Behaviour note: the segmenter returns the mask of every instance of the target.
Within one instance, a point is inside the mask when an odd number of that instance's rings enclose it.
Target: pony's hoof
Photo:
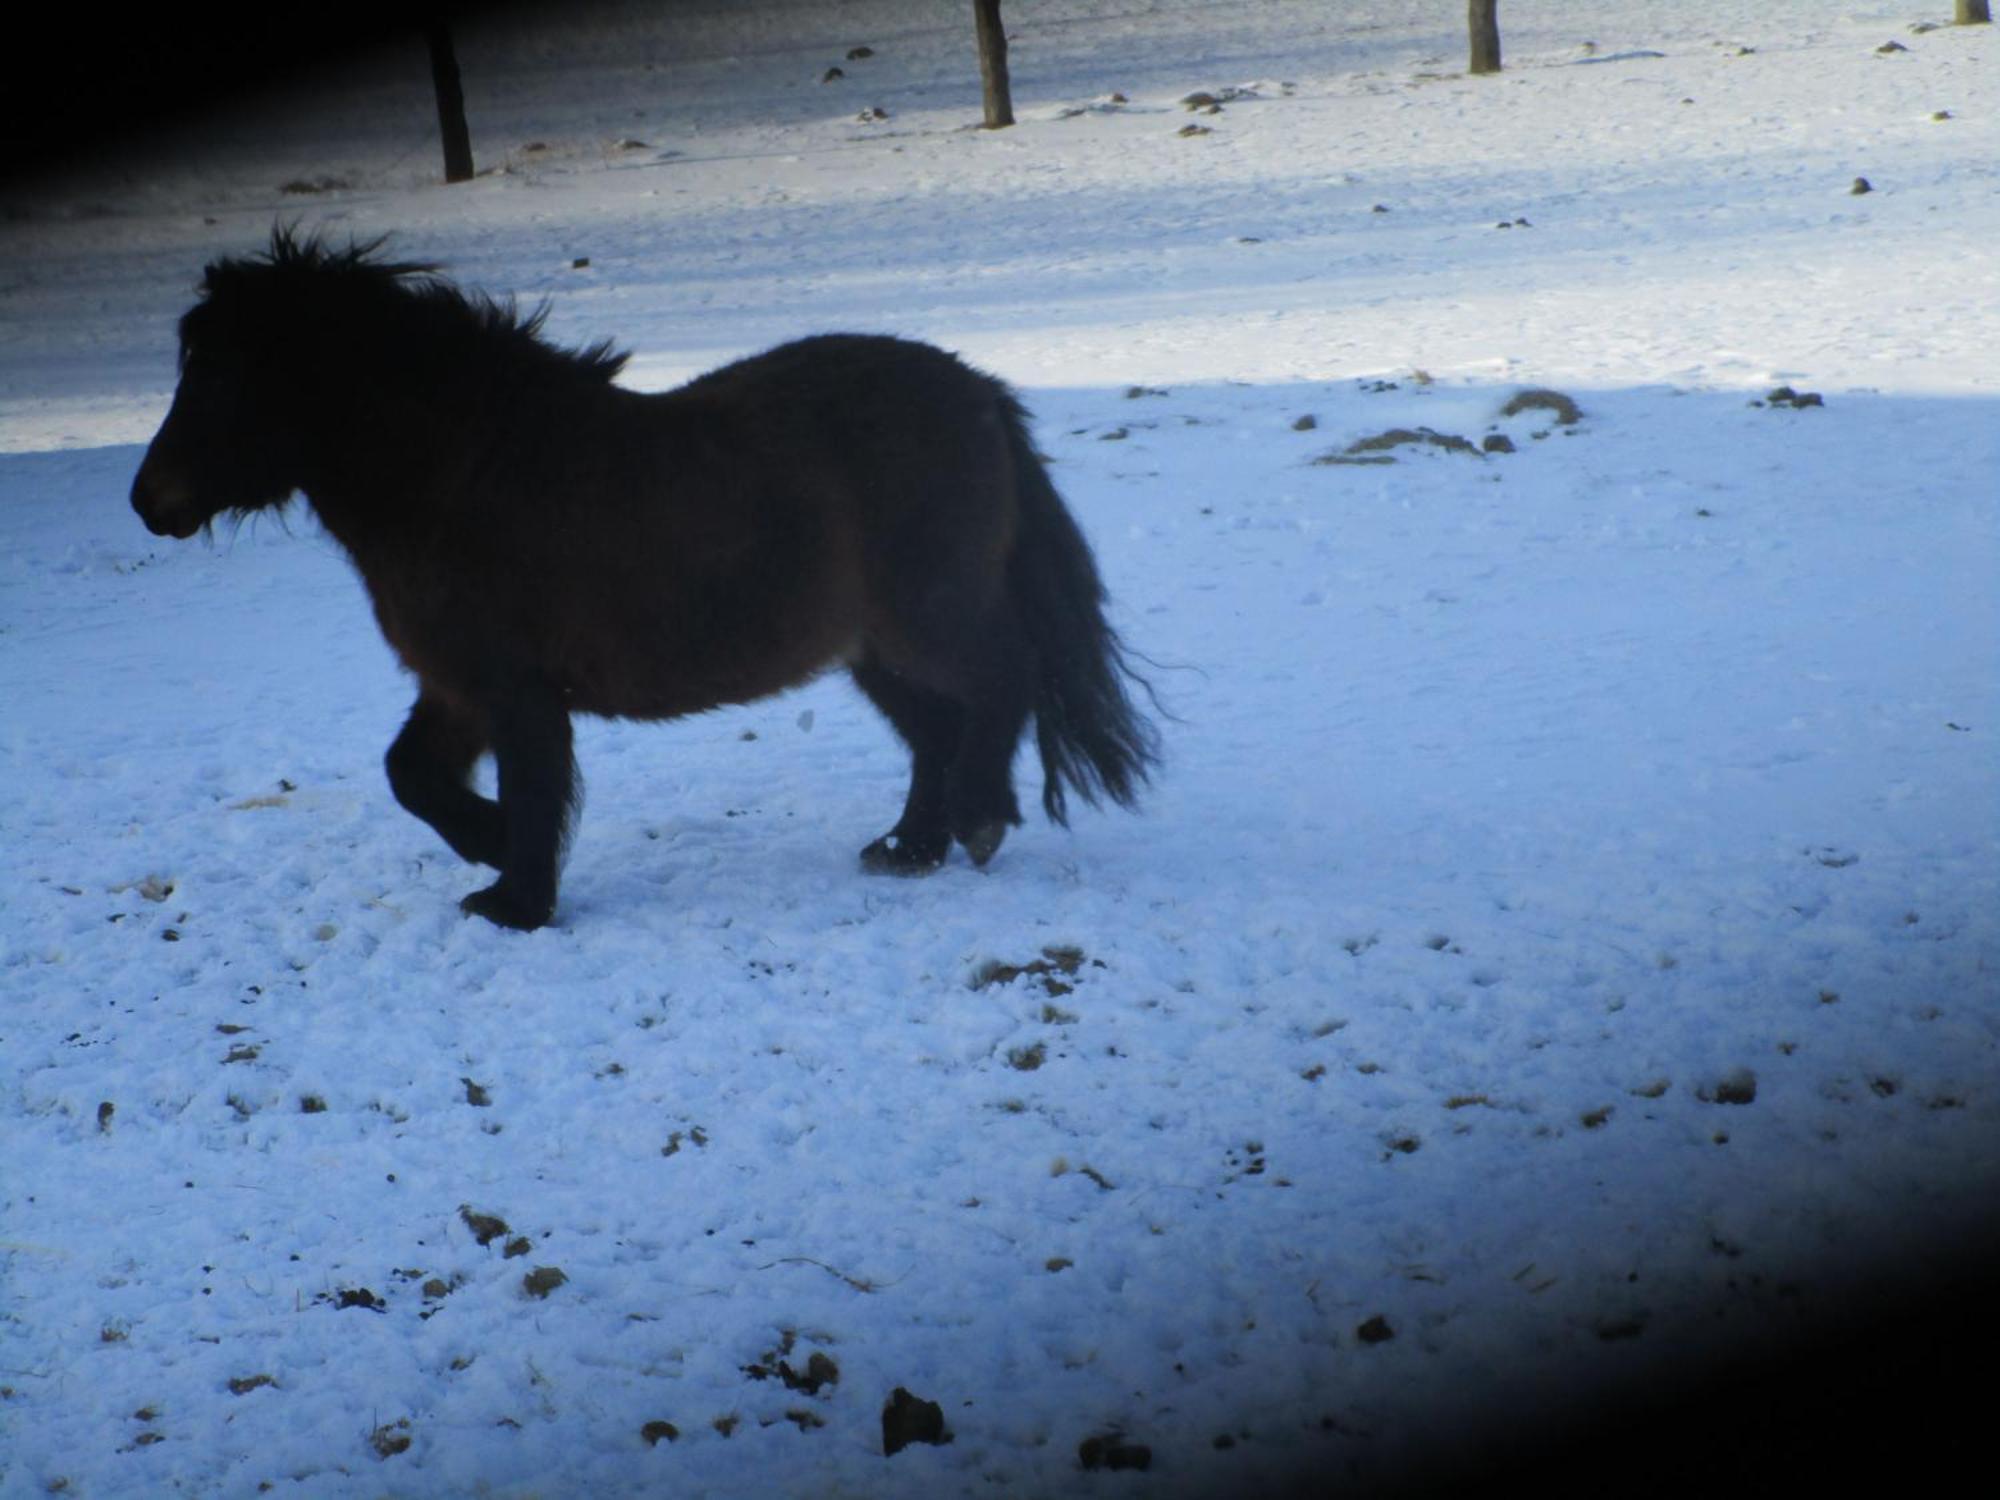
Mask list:
[[[891,833],[874,840],[861,851],[860,858],[864,870],[870,873],[904,876],[918,876],[931,873],[941,866],[949,850],[951,839],[945,834],[909,836]]]
[[[972,829],[960,839],[974,866],[984,866],[1000,847],[1006,835],[1008,824],[1003,820],[994,820]]]
[[[500,926],[523,931],[533,930],[545,925],[553,914],[553,902],[537,903],[525,900],[501,882],[465,896],[459,905],[466,915],[482,917]]]

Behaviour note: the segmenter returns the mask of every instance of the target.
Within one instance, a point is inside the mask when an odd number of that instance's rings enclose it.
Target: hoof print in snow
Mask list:
[[[1078,1447],[1079,1464],[1086,1470],[1120,1470],[1147,1471],[1151,1463],[1151,1450],[1147,1445],[1127,1443],[1119,1433],[1107,1433],[1086,1438]]]
[[[1225,1183],[1232,1183],[1242,1176],[1254,1177],[1266,1175],[1267,1161],[1263,1143],[1257,1139],[1246,1142],[1240,1149],[1230,1149],[1225,1154]]]
[[[953,1439],[945,1427],[939,1403],[918,1397],[899,1386],[894,1389],[881,1414],[883,1448],[885,1456],[892,1456],[913,1443],[944,1445]]]
[[[1008,1049],[1007,1058],[1009,1066],[1019,1071],[1034,1071],[1040,1069],[1046,1060],[1047,1048],[1044,1042],[1038,1041],[1028,1046]]]
[[[1755,1072],[1747,1068],[1738,1068],[1724,1075],[1711,1085],[1706,1085],[1696,1090],[1697,1097],[1708,1103],[1732,1105],[1746,1105],[1755,1101],[1757,1089]]]
[[[987,960],[975,969],[970,986],[975,991],[997,984],[1008,984],[1025,975],[1036,977],[1047,994],[1053,998],[1073,993],[1075,986],[1067,981],[1077,974],[1087,960],[1081,948],[1065,945],[1051,945],[1043,948],[1041,957],[1018,966],[997,960]],[[1088,959],[1092,967],[1105,968],[1102,960]]]
[[[1315,430],[1318,425],[1316,417],[1311,414],[1304,414],[1295,419],[1291,425],[1291,430],[1300,432]]]
[[[875,55],[873,49],[866,45],[859,45],[849,49],[846,55],[846,59],[852,61],[867,60]]]
[[[1179,137],[1186,138],[1204,136],[1212,132],[1209,127],[1195,123],[1190,123],[1181,127],[1177,133]]]
[[[1806,851],[1816,862],[1825,867],[1835,869],[1847,868],[1858,862],[1860,856],[1853,851],[1830,846],[1823,847]]]
[[[472,1233],[479,1245],[484,1246],[510,1233],[510,1227],[504,1219],[472,1210],[469,1205],[461,1205],[458,1215]]]
[[[1386,1342],[1396,1337],[1393,1329],[1384,1315],[1376,1314],[1357,1326],[1354,1334],[1362,1343],[1372,1345]]]
[[[827,69],[820,80],[822,84],[830,83],[842,79],[846,76],[844,70],[835,66]]]
[[[1166,389],[1136,385],[1127,388],[1124,393],[1125,399],[1137,399],[1149,397],[1166,397],[1169,393]]]
[[[413,1440],[408,1419],[401,1419],[394,1423],[381,1425],[375,1428],[369,1438],[370,1446],[379,1457],[385,1460],[409,1450]]]
[[[777,1373],[787,1388],[800,1391],[810,1396],[817,1394],[823,1386],[837,1384],[840,1378],[837,1364],[823,1352],[815,1351],[807,1358],[805,1372],[797,1372],[787,1361],[779,1360],[777,1367]]]
[[[543,1300],[554,1290],[567,1282],[568,1276],[558,1267],[535,1267],[522,1278],[523,1293]]]
[[[468,1077],[462,1077],[461,1081],[465,1092],[465,1103],[475,1107],[490,1107],[492,1102],[489,1089]]]
[[[879,106],[871,106],[859,112],[856,118],[859,123],[872,123],[884,121],[890,118],[888,111]]]
[[[246,1377],[230,1378],[227,1383],[232,1394],[241,1396],[263,1387],[276,1385],[275,1379],[267,1374],[261,1373]]]
[[[1875,191],[1867,178],[1858,176],[1853,181],[1848,193],[1852,196],[1866,195]]]
[[[810,1396],[817,1395],[823,1387],[837,1384],[840,1378],[838,1365],[822,1351],[814,1351],[806,1360],[803,1372],[795,1368],[783,1355],[790,1353],[796,1335],[787,1331],[780,1350],[767,1352],[761,1360],[742,1367],[745,1374],[754,1380],[763,1381],[776,1376],[788,1390],[798,1391]]]
[[[656,1446],[662,1441],[672,1442],[677,1440],[680,1434],[678,1428],[672,1423],[661,1419],[645,1423],[641,1429],[641,1436],[649,1446]]]
[[[1906,52],[1910,50],[1903,44],[1892,39],[1875,48],[1877,55],[1890,55]]]
[[[680,1153],[684,1142],[690,1142],[697,1147],[706,1147],[710,1138],[701,1126],[697,1125],[692,1127],[686,1132],[675,1130],[670,1133],[668,1141],[661,1149],[661,1156],[671,1157]]]

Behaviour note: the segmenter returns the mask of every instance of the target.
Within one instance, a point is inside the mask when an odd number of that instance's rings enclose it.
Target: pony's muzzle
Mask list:
[[[159,476],[150,457],[142,465],[133,483],[131,498],[132,507],[152,534],[187,539],[200,529],[201,524],[192,501],[191,491],[184,485]]]

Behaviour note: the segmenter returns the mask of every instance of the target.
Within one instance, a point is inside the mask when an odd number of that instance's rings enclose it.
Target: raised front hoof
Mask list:
[[[960,841],[975,867],[987,864],[1000,847],[1007,833],[1008,823],[1003,820],[994,820],[970,830],[960,836]]]
[[[553,900],[538,902],[525,899],[501,882],[465,896],[459,906],[467,916],[479,916],[500,926],[523,931],[534,930],[546,924],[553,915]]]
[[[946,834],[909,836],[889,833],[873,841],[860,852],[862,868],[869,873],[911,877],[929,874],[941,866],[950,848],[951,838]]]

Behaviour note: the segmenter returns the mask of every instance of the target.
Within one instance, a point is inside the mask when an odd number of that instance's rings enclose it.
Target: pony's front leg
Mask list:
[[[505,825],[498,805],[473,791],[468,784],[472,768],[489,747],[487,731],[475,714],[426,692],[419,695],[404,727],[386,754],[385,765],[393,796],[408,811],[430,825],[462,859],[500,868],[506,851]]]
[[[558,700],[537,696],[497,706],[492,715],[493,750],[497,764],[500,812],[506,836],[500,877],[493,885],[465,897],[461,909],[504,926],[527,930],[543,926],[554,912],[559,870],[578,787],[569,716]]]

